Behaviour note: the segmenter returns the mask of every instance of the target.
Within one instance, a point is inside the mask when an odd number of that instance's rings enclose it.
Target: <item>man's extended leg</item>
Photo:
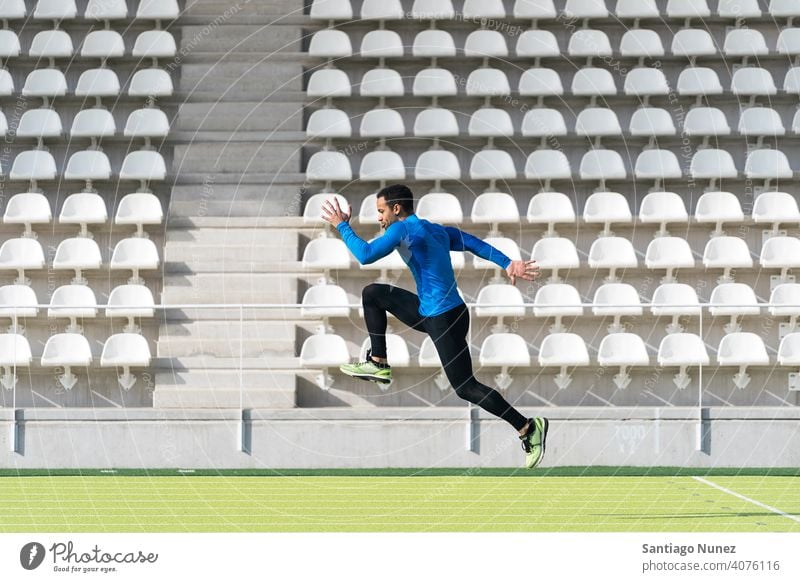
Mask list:
[[[340,366],[342,372],[356,378],[384,383],[390,382],[392,377],[391,369],[387,362],[387,353],[385,336],[387,325],[387,312],[392,313],[403,323],[419,331],[426,331],[422,325],[423,318],[419,314],[419,300],[418,296],[404,289],[384,284],[370,284],[362,291],[362,303],[366,325],[370,338],[371,348],[368,352],[366,361]]]
[[[479,382],[474,376],[471,357],[466,339],[469,323],[469,313],[467,307],[462,305],[442,314],[425,320],[426,329],[433,340],[448,379],[460,397],[479,406],[494,415],[507,421],[519,432],[527,458],[526,464],[530,467],[537,466],[543,456],[548,423],[546,419],[527,419],[510,404],[495,390]]]

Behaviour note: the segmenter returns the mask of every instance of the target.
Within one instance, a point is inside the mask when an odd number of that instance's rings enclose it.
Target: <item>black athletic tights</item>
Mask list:
[[[362,300],[365,319],[371,343],[371,355],[386,358],[386,344],[387,312],[393,313],[401,322],[416,330],[426,333],[432,338],[448,379],[458,396],[509,422],[519,432],[528,421],[496,391],[481,383],[474,377],[470,352],[466,339],[469,326],[469,310],[462,304],[435,317],[422,317],[418,311],[420,304],[418,296],[404,289],[384,284],[371,284],[363,289]]]

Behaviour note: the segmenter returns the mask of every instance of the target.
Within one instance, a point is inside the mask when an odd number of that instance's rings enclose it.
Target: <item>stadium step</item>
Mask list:
[[[215,27],[196,25],[187,25],[182,27],[181,48],[188,50],[194,54],[208,52],[231,53],[248,53],[257,54],[259,58],[263,58],[265,54],[272,55],[279,52],[301,52],[300,32],[296,26],[268,26],[235,24],[222,27]]]
[[[262,100],[277,92],[302,92],[302,65],[298,62],[283,62],[265,59],[262,55],[249,58],[260,62],[247,62],[240,57],[236,60],[230,59],[216,59],[210,63],[200,63],[184,64],[181,69],[182,74],[179,89],[191,94],[195,100],[226,99],[229,94],[232,100]]]
[[[201,103],[183,103],[178,112],[177,129],[183,131],[269,131],[273,130],[290,131],[302,131],[302,109],[295,103],[279,103],[259,101],[239,102],[212,102]]]
[[[300,172],[300,152],[295,144],[271,143],[266,145],[262,142],[221,144],[212,142],[195,142],[176,146],[173,163],[173,173],[190,172],[259,173],[282,172]]]
[[[279,235],[275,235],[274,247],[277,256],[264,252],[264,243],[255,241],[251,244],[228,244],[221,242],[217,244],[190,244],[175,242],[166,244],[164,251],[164,261],[168,263],[178,263],[196,272],[221,270],[247,272],[254,270],[273,271],[275,266],[280,263],[293,262],[297,259],[293,256],[283,256],[291,253],[293,244],[284,249],[278,244]],[[202,267],[208,265],[208,270]]]
[[[248,408],[292,409],[295,405],[295,375],[288,371],[256,370],[244,370],[241,379],[241,392],[239,386],[239,373],[237,368],[208,370],[194,368],[190,371],[159,371],[156,375],[156,387],[153,397],[154,408],[179,408],[183,409],[200,408]]]
[[[297,291],[297,279],[281,274],[249,273],[226,273],[222,274],[169,274],[164,276],[164,289],[162,293],[162,302],[167,305],[208,303],[206,304],[243,303],[294,303],[298,302]]]
[[[295,344],[296,330],[293,322],[272,321],[244,322],[241,330],[237,321],[195,321],[183,323],[169,323],[160,327],[157,352],[159,357],[176,357],[204,355],[225,358],[235,358],[241,354],[247,357],[267,356],[272,357],[293,357],[295,353]],[[240,342],[240,333],[244,340]]]
[[[194,0],[188,3],[181,16],[186,17],[201,18],[206,22],[215,23],[219,26],[226,23],[229,19],[253,16],[268,16],[283,17],[287,15],[302,16],[303,12],[301,5],[295,0],[272,0],[268,2],[246,2],[232,3],[228,0]]]

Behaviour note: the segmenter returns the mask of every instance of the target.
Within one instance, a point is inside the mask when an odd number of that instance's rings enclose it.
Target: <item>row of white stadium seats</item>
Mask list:
[[[75,333],[60,333],[47,338],[41,358],[40,363],[43,368],[64,368],[64,373],[58,377],[64,387],[69,390],[77,383],[77,378],[71,373],[71,369],[77,367],[83,368],[92,365],[93,357],[88,340],[82,335]],[[119,378],[120,385],[128,391],[135,383],[135,377],[130,374],[130,367],[150,367],[151,355],[146,338],[136,333],[121,333],[110,336],[104,344],[100,360],[100,367],[122,368],[124,372]],[[0,334],[0,368],[3,372],[0,382],[7,389],[13,389],[17,381],[17,368],[31,368],[33,358],[30,345],[27,339],[19,334]]]
[[[110,30],[90,31],[85,38],[80,53],[76,54],[70,34],[63,30],[47,30],[35,34],[27,54],[31,57],[52,59],[65,58],[72,59],[76,56],[105,59],[123,57],[125,53],[125,45],[120,33]],[[149,58],[171,58],[176,55],[177,49],[174,37],[169,32],[162,30],[153,30],[139,33],[130,54],[134,57]],[[18,36],[14,31],[3,28],[0,32],[0,58],[6,59],[18,57],[23,54]]]
[[[770,366],[771,360],[761,337],[751,332],[733,332],[722,337],[716,352],[718,366],[736,366],[740,369],[733,379],[737,387],[744,388],[750,381],[745,369],[750,366]],[[589,366],[590,359],[586,343],[578,334],[558,331],[545,337],[538,349],[538,366],[543,367],[558,367],[562,369],[555,379],[558,386],[563,389],[571,382],[567,368]],[[532,366],[529,348],[524,338],[514,333],[493,333],[483,340],[478,358],[481,367],[501,367],[504,371],[494,379],[501,389],[507,388],[511,380],[507,373],[508,368],[528,367]],[[680,372],[673,380],[679,388],[687,387],[691,380],[686,373],[687,367],[711,365],[706,345],[699,336],[689,333],[676,333],[665,336],[659,344],[656,361],[659,367],[680,367]],[[613,333],[604,337],[598,348],[597,362],[600,366],[621,367],[618,387],[623,388],[631,381],[627,370],[632,367],[643,367],[651,365],[644,339],[634,333]],[[304,368],[321,368],[334,367],[351,359],[344,338],[334,334],[316,334],[308,338],[301,347],[300,362]],[[790,333],[781,340],[776,363],[781,366],[800,367],[800,333]],[[412,365],[408,347],[402,337],[387,333],[387,354],[390,366],[406,367]],[[441,364],[432,341],[427,337],[421,347],[418,359],[418,366],[439,368]],[[368,345],[368,338],[362,346],[362,355]]]
[[[59,174],[54,157],[48,151],[36,149],[19,153],[14,160],[9,176],[10,180],[32,181],[53,180],[57,179],[94,181],[111,179],[112,171],[110,162],[106,154],[98,150],[86,150],[72,153],[63,174]],[[128,153],[125,157],[119,172],[119,180],[133,180],[145,182],[152,180],[164,180],[166,176],[166,165],[163,157],[159,152],[150,150],[139,150]]]
[[[796,198],[787,192],[763,192],[755,198],[750,217],[757,224],[769,224],[776,232],[781,225],[800,225],[800,212]],[[650,192],[642,198],[637,218],[642,224],[660,224],[662,236],[668,223],[688,224],[690,219],[683,199],[675,192]],[[627,198],[618,192],[595,192],[588,197],[584,206],[582,218],[586,224],[602,224],[606,230],[612,223],[631,224],[635,221]],[[551,231],[557,223],[576,224],[577,216],[572,200],[561,192],[541,192],[533,196],[528,205],[526,219],[529,224],[547,224]],[[469,220],[474,224],[490,224],[495,226],[506,223],[519,225],[522,219],[516,201],[510,194],[499,192],[486,192],[477,196],[472,206]],[[731,192],[705,192],[698,198],[693,217],[697,223],[715,224],[719,231],[725,222],[743,222],[745,218],[739,199]],[[458,198],[451,193],[425,193],[416,203],[415,212],[420,217],[437,223],[458,224],[464,222],[464,214]],[[335,197],[346,214],[353,212],[345,196],[333,193],[319,193],[309,198],[304,209],[303,221],[308,224],[326,224],[322,217],[322,209],[325,202]],[[357,218],[359,223],[375,225],[377,221],[376,196],[372,194],[363,199]]]
[[[359,94],[363,97],[401,97],[408,94],[418,97],[446,97],[459,95],[458,83],[452,71],[439,67],[422,69],[414,77],[411,92],[407,93],[400,73],[392,69],[382,67],[366,71],[359,85]],[[611,70],[595,67],[585,67],[575,71],[571,84],[571,95],[583,97],[611,97],[619,93]],[[730,88],[731,93],[736,96],[752,97],[777,95],[778,90],[771,72],[764,68],[745,66],[733,71]],[[725,93],[716,70],[708,67],[692,67],[682,70],[677,81],[677,95],[691,97],[719,95]],[[560,73],[552,68],[529,68],[521,74],[518,86],[519,96],[542,97],[559,97],[565,94]],[[350,79],[345,71],[333,68],[324,68],[313,71],[307,86],[307,95],[312,98],[332,98],[351,97],[353,91]],[[509,81],[504,71],[492,68],[481,68],[472,71],[463,84],[466,96],[479,97],[511,96],[512,92]],[[654,68],[642,67],[633,69],[626,76],[624,94],[633,97],[670,96],[670,88],[662,70]],[[788,94],[800,94],[800,67],[792,67],[785,75],[782,89]]]
[[[733,29],[727,32],[721,51],[713,37],[706,29],[686,29],[676,30],[672,36],[671,51],[672,56],[692,58],[717,56],[718,52],[727,57],[737,58],[766,56],[772,53],[762,33],[752,29]],[[515,53],[518,58],[562,58],[566,55],[576,58],[610,57],[616,55],[607,33],[601,30],[579,29],[571,35],[565,51],[559,45],[552,31],[535,29],[523,32],[516,41]],[[411,46],[411,56],[423,58],[474,57],[507,59],[510,55],[505,35],[499,31],[482,29],[471,32],[466,38],[462,50],[457,50],[452,34],[442,30],[426,30],[417,34]],[[634,29],[626,32],[622,37],[616,54],[621,57],[658,58],[666,56],[661,38],[655,30]],[[354,53],[350,35],[345,30],[323,29],[313,34],[309,46],[309,55],[316,58],[337,59],[351,57]],[[405,46],[399,34],[394,31],[381,29],[368,32],[362,39],[358,55],[367,58],[407,58]],[[800,54],[800,28],[785,28],[780,32],[773,53],[792,56]]]
[[[56,68],[33,69],[27,76],[21,94],[25,97],[53,98],[66,95],[69,91],[67,81],[63,71]],[[116,71],[106,68],[86,70],[81,74],[74,89],[74,94],[79,97],[118,97],[121,93],[121,86]],[[173,83],[169,73],[165,69],[149,68],[136,71],[131,77],[127,94],[132,97],[167,97],[173,94]],[[0,96],[9,96],[15,94],[15,85],[11,75],[7,69],[0,69]]]
[[[608,10],[605,0],[566,0],[561,16],[556,9],[554,0],[515,0],[512,11],[507,13],[502,0],[465,0],[460,16],[464,19],[500,19],[512,16],[517,19],[552,20],[561,17],[587,19],[606,18],[615,16],[619,19],[701,18],[715,16],[735,20],[743,18],[758,18],[763,15],[757,0],[720,0],[716,11],[712,13],[707,0],[668,0],[664,11],[659,11],[656,0],[616,0],[614,12]],[[401,20],[407,17],[399,0],[363,0],[359,16],[360,20]],[[456,19],[457,15],[450,0],[414,0],[410,15],[413,19],[438,20]],[[313,0],[310,11],[311,18],[319,20],[353,20],[354,14],[350,0]],[[767,13],[775,18],[790,18],[800,16],[800,5],[794,0],[770,0]]]
[[[591,149],[582,156],[579,172],[574,175],[565,152],[549,149],[540,149],[531,153],[527,158],[522,176],[518,175],[515,163],[509,151],[486,148],[475,153],[470,163],[469,178],[475,180],[513,180],[523,176],[530,180],[585,180],[592,181],[623,180],[628,178],[628,172],[621,153],[610,149]],[[429,181],[462,180],[462,170],[454,152],[442,149],[429,149],[419,155],[413,167],[413,179]],[[635,178],[643,180],[669,180],[684,178],[684,173],[675,152],[662,149],[647,149],[638,154],[633,171]],[[793,178],[794,172],[785,153],[775,149],[755,149],[748,152],[743,174],[746,178],[762,180]],[[699,150],[693,155],[687,175],[695,179],[733,179],[741,176],[729,151],[710,148]],[[380,149],[368,153],[361,159],[358,176],[360,181],[397,181],[406,179],[406,165],[399,154],[387,149]],[[313,154],[307,163],[306,176],[309,181],[353,181],[350,157],[339,151],[323,150]]]
[[[475,137],[511,137],[518,135],[543,138],[560,137],[571,134],[583,137],[620,137],[625,135],[615,109],[600,107],[588,107],[579,111],[568,109],[567,114],[575,119],[573,129],[568,131],[564,116],[560,110],[552,108],[534,108],[525,113],[520,128],[516,131],[508,110],[483,106],[468,115],[467,135]],[[719,137],[731,135],[732,131],[726,114],[720,108],[700,106],[687,110],[681,121],[681,136]],[[678,134],[673,118],[669,110],[655,107],[639,107],[632,115],[627,133],[633,137],[670,137]],[[739,114],[737,130],[741,136],[782,136],[787,133],[779,112],[769,107],[756,106],[742,109]],[[383,107],[377,107],[364,112],[358,132],[361,137],[374,138],[405,137],[407,129],[399,111]],[[454,137],[462,135],[455,112],[448,109],[437,107],[424,109],[417,114],[413,127],[413,135],[417,137]],[[306,134],[308,138],[349,138],[353,134],[350,117],[346,112],[333,108],[316,109],[308,119]],[[795,134],[800,134],[800,110],[795,110],[790,130]],[[129,135],[127,126],[125,135]]]
[[[61,118],[55,110],[50,108],[29,109],[22,115],[13,131],[15,138],[60,138],[64,133]],[[109,110],[101,108],[93,108],[79,111],[74,118],[69,133],[70,137],[87,137],[91,138],[112,137],[118,132],[113,114]],[[165,113],[160,109],[150,107],[135,110],[129,114],[123,132],[123,136],[149,138],[166,137],[170,129],[170,123]],[[0,110],[0,136],[5,137],[9,131],[6,116]]]
[[[78,18],[77,2],[73,0],[37,0],[35,7],[30,16],[35,20],[73,20]],[[173,20],[179,17],[180,12],[177,0],[139,0],[134,19],[142,20]],[[89,0],[83,17],[88,20],[118,20],[128,18],[128,0]],[[28,18],[25,0],[3,0],[0,4],[0,20],[19,20]]]
[[[584,304],[576,287],[565,283],[548,283],[538,287],[533,301],[532,314],[536,317],[556,317],[556,329],[561,329],[561,317],[584,317]],[[671,317],[677,326],[679,317],[699,317],[702,309],[695,287],[682,283],[663,283],[656,288],[651,299],[650,313],[657,317]],[[617,326],[622,316],[639,317],[643,315],[642,301],[636,288],[626,283],[604,283],[593,294],[591,312],[594,316],[615,317]],[[713,288],[709,301],[709,313],[715,317],[732,317],[732,323],[736,326],[738,316],[759,315],[761,306],[752,288],[743,283],[722,283]],[[515,285],[490,283],[481,287],[474,304],[475,317],[524,317],[528,310],[521,292]],[[301,305],[301,316],[305,318],[350,318],[350,301],[344,289],[336,285],[324,284],[310,287],[304,294]],[[784,283],[776,286],[771,293],[767,310],[773,317],[790,317],[793,328],[800,313],[800,283]]]
[[[59,243],[50,267],[55,270],[75,270],[75,282],[83,284],[82,271],[98,269],[103,265],[99,245],[93,239],[84,237],[75,237],[63,240]],[[132,283],[139,283],[139,271],[157,269],[159,265],[158,251],[154,242],[147,238],[134,237],[122,239],[115,245],[109,265],[110,270],[131,270],[133,274]],[[42,245],[34,238],[12,238],[4,241],[0,248],[0,271],[13,270],[18,272],[17,284],[26,284],[25,271],[45,269],[47,265]]]
[[[702,265],[707,269],[723,269],[723,279],[732,281],[731,270],[752,268],[755,264],[746,240],[733,236],[717,236],[707,241],[702,256]],[[694,268],[696,264],[693,251],[685,238],[673,236],[662,236],[651,240],[645,252],[645,268],[653,270],[666,270],[666,281],[674,281],[674,271],[678,269]],[[616,281],[617,270],[638,268],[639,264],[636,249],[628,238],[616,236],[604,236],[594,240],[588,254],[588,268],[610,270],[608,281]],[[553,270],[551,280],[558,281],[558,270],[580,269],[581,263],[575,243],[570,239],[562,237],[543,237],[534,244],[530,257],[543,270]],[[301,262],[304,269],[313,270],[350,269],[351,255],[343,241],[337,238],[324,237],[311,240],[305,248]],[[761,269],[781,269],[781,279],[786,280],[789,270],[800,268],[800,238],[789,236],[773,236],[763,243],[759,257]],[[407,266],[396,250],[389,255],[371,264],[361,265],[361,270],[403,270]],[[521,253],[516,241],[505,237],[487,237],[486,241],[513,260],[521,260]],[[472,266],[476,269],[499,269],[493,262],[474,256]],[[454,268],[464,268],[463,253],[451,252]]]
[[[143,225],[157,225],[163,222],[163,211],[160,202],[156,196],[147,192],[138,192],[125,195],[119,202],[113,224],[118,225],[133,225],[137,227],[137,236],[144,237]],[[81,234],[85,236],[88,224],[105,224],[109,220],[105,201],[98,193],[82,192],[68,195],[62,205],[58,220],[59,224],[76,224],[81,226]],[[36,192],[14,194],[6,205],[2,222],[6,224],[25,224],[25,236],[31,236],[33,224],[49,224],[52,220],[52,212],[49,202],[43,194]]]

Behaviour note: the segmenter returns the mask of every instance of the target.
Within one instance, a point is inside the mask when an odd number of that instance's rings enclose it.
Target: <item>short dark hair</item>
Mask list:
[[[412,192],[407,186],[400,184],[396,184],[394,185],[386,186],[377,193],[378,198],[385,198],[387,204],[391,205],[399,203],[406,213],[410,214],[414,214],[414,197]]]

